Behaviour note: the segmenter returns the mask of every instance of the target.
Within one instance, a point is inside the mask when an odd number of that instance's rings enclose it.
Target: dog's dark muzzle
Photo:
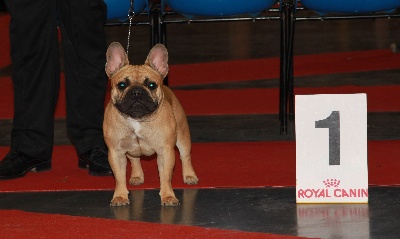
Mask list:
[[[136,86],[129,89],[127,93],[125,94],[124,98],[117,102],[116,105],[117,109],[122,113],[132,118],[137,119],[141,118],[154,112],[158,107],[158,102],[152,98],[148,91],[147,91],[142,87]]]

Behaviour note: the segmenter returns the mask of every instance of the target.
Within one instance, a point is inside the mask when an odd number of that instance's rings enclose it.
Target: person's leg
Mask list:
[[[96,171],[105,171],[105,175],[111,173],[107,160],[102,128],[104,113],[104,104],[107,87],[107,79],[104,68],[106,60],[106,44],[104,26],[107,11],[105,3],[101,0],[58,0],[58,8],[62,38],[62,41],[65,57],[66,95],[67,117],[67,131],[72,143],[75,147],[78,155],[80,155],[81,162],[80,166],[89,163],[89,170],[92,175],[96,174]],[[99,155],[103,154],[100,161],[100,167],[104,164],[105,169],[94,169],[85,156],[91,153],[94,148],[101,148]]]
[[[15,177],[22,176],[30,169],[40,165],[40,169],[49,169],[52,153],[54,133],[54,112],[59,90],[59,69],[57,35],[56,6],[54,0],[6,0],[5,2],[11,17],[10,28],[10,43],[13,72],[12,77],[14,89],[14,111],[13,126],[11,136],[11,152],[0,165],[0,177]],[[45,166],[39,162],[48,162]],[[28,163],[22,161],[30,161]]]

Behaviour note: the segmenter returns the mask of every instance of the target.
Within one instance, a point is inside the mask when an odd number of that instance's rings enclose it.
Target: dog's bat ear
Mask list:
[[[107,50],[106,57],[107,61],[105,66],[105,70],[108,77],[110,77],[121,68],[124,66],[129,64],[128,56],[127,55],[124,49],[121,44],[117,42],[112,42],[114,43],[111,43]]]
[[[148,65],[158,72],[164,77],[168,74],[168,69],[169,71],[168,64],[168,52],[164,45],[162,44],[156,44],[150,51],[145,62]]]

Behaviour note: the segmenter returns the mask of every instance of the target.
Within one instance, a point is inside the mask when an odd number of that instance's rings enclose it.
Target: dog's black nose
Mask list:
[[[144,92],[145,94],[145,90],[141,87],[135,87],[131,89],[130,92],[131,95],[136,97],[141,96]]]

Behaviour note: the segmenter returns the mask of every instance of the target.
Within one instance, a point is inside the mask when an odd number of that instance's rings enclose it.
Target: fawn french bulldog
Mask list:
[[[184,182],[189,185],[199,183],[191,162],[191,142],[189,128],[185,112],[175,95],[167,86],[163,85],[163,81],[168,72],[168,53],[164,45],[158,44],[153,47],[148,55],[144,65],[130,65],[125,51],[121,44],[114,42],[109,47],[106,54],[107,58],[105,69],[111,83],[111,99],[106,108],[103,126],[105,141],[109,150],[108,157],[116,182],[116,186],[111,204],[113,206],[120,206],[129,204],[126,176],[127,158],[131,161],[132,171],[129,182],[132,185],[141,185],[144,181],[144,175],[140,161],[140,156],[156,154],[160,183],[160,190],[161,204],[167,206],[177,206],[179,202],[174,193],[171,183],[175,161],[175,145],[178,148],[182,164]]]

